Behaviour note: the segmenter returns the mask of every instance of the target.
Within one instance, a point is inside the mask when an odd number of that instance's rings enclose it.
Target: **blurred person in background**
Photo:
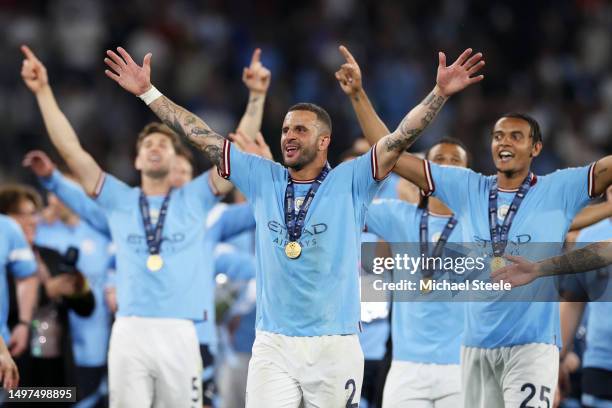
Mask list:
[[[31,331],[29,346],[29,354],[17,360],[24,386],[65,386],[71,381],[69,378],[73,365],[69,344],[70,337],[67,322],[67,310],[71,309],[83,316],[91,315],[95,301],[84,276],[78,271],[66,256],[36,241],[42,200],[39,194],[29,186],[21,185],[5,185],[0,190],[0,212],[14,217],[26,232],[26,237],[35,255],[37,268],[36,277],[37,301],[29,327]]]
[[[81,189],[70,176],[59,172],[46,154],[41,151],[32,151],[25,156],[23,164],[31,169],[47,192],[48,205],[43,212],[43,216],[37,230],[36,244],[50,248],[64,254],[70,249],[79,251],[76,266],[86,278],[95,300],[95,307],[90,316],[81,316],[71,309],[68,314],[73,355],[76,368],[75,374],[78,406],[103,407],[108,406],[107,366],[106,364],[111,325],[111,313],[107,304],[104,300],[104,293],[110,269],[114,267],[114,256],[111,242],[109,237],[92,226],[69,209],[53,192],[59,189]],[[65,187],[70,182],[74,185]]]

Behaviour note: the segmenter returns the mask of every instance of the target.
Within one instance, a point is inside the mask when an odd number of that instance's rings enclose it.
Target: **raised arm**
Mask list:
[[[384,123],[380,120],[362,87],[361,78],[361,72],[355,59],[345,47],[339,47],[346,61],[336,75],[344,92],[349,96],[358,119],[365,136],[371,144],[380,142],[376,152],[380,171],[384,173],[392,169],[398,174],[424,189],[428,188],[425,172],[422,160],[408,154],[401,154],[414,143],[421,133],[435,117],[450,96],[466,87],[483,79],[483,75],[473,76],[483,67],[484,62],[480,53],[472,55],[472,49],[467,49],[451,66],[446,66],[446,55],[440,51],[436,85],[424,100],[409,112],[395,131],[389,134]]]
[[[174,103],[168,98],[161,94],[151,83],[150,79],[152,54],[145,55],[142,66],[137,65],[128,53],[120,46],[117,50],[121,56],[112,51],[108,50],[104,61],[110,69],[105,70],[105,74],[116,82],[123,88],[134,95],[139,96],[162,121],[177,133],[202,152],[210,161],[224,172],[222,156],[223,146],[226,139],[214,131],[201,119],[189,111]]]
[[[531,262],[521,257],[513,256],[506,256],[513,264],[499,269],[491,274],[492,280],[497,281],[503,280],[512,284],[513,287],[525,285],[540,277],[545,276],[568,274],[575,274],[601,268],[612,264],[612,240],[608,240],[591,244],[579,249],[557,256],[553,257],[537,262]]]
[[[25,84],[35,95],[48,133],[53,144],[69,167],[75,175],[87,193],[93,194],[102,171],[90,154],[83,149],[73,128],[57,104],[48,80],[46,68],[27,46],[22,46],[21,49],[25,57],[23,62],[21,74]]]
[[[261,51],[258,47],[254,52],[249,67],[244,67],[242,80],[249,91],[249,100],[245,111],[236,130],[247,136],[252,140],[255,140],[257,135],[261,129],[262,120],[266,96],[271,80],[271,73],[261,62]]]
[[[27,153],[22,163],[24,167],[28,167],[38,178],[42,186],[48,191],[56,195],[66,206],[80,217],[84,221],[104,235],[110,238],[110,230],[107,219],[101,207],[90,197],[85,192],[82,187],[68,179],[57,170],[55,165],[44,151],[35,150]]]

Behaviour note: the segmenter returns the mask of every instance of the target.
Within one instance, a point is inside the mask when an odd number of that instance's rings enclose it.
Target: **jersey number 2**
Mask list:
[[[356,384],[354,380],[355,379],[350,379],[346,382],[345,386],[345,390],[348,390],[350,386],[352,386],[352,390],[346,404],[346,408],[358,408],[358,403],[353,403],[354,395],[355,397],[356,388]]]

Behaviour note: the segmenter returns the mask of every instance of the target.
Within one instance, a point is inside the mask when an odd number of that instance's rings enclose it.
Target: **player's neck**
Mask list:
[[[528,168],[514,172],[505,172],[497,171],[497,181],[499,189],[508,190],[514,190],[519,188],[526,177],[529,173],[529,168]]]
[[[428,210],[429,212],[437,215],[450,216],[453,214],[451,210],[444,204],[438,199],[433,197],[430,197],[428,203]]]
[[[290,176],[293,180],[300,181],[307,181],[316,179],[318,177],[326,163],[326,158],[317,158],[300,169],[288,168]]]
[[[153,196],[166,195],[170,189],[171,186],[170,179],[168,176],[161,178],[154,178],[147,176],[143,174],[142,177],[141,188],[143,192],[146,196]]]

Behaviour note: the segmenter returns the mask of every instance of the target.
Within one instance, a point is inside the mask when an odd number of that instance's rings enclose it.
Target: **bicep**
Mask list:
[[[95,194],[97,185],[100,180],[102,174],[102,170],[92,156],[84,150],[80,149],[71,156],[65,158],[68,165],[79,181],[81,185],[87,194],[91,195]]]
[[[606,192],[607,188],[612,185],[612,155],[605,157],[601,159],[595,164],[594,173],[594,186],[592,196],[597,196],[602,194]]]

